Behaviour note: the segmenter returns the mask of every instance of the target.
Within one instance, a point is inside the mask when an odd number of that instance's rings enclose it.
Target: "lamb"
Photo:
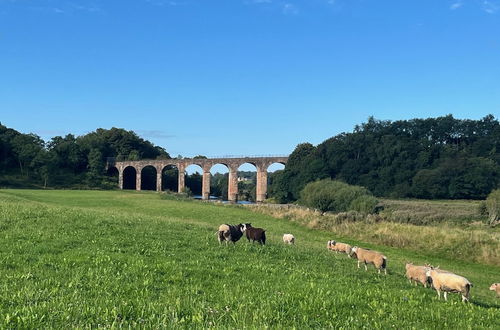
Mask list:
[[[250,225],[248,224],[241,224],[241,223],[237,225],[232,225],[226,224],[220,225],[218,230],[217,232],[219,243],[222,244],[222,241],[226,241],[226,245],[230,240],[234,244],[242,237],[247,225]]]
[[[360,268],[360,262],[363,262],[365,265],[365,271],[367,271],[367,264],[373,264],[376,269],[378,269],[378,273],[380,273],[382,268],[387,276],[387,257],[382,254],[378,252],[368,249],[361,248],[354,246],[351,250],[351,255],[355,254],[358,261],[358,268]]]
[[[252,242],[258,241],[261,245],[265,245],[266,238],[265,231],[264,229],[260,228],[255,228],[250,226],[246,226],[246,230],[245,231],[248,241],[252,240]]]
[[[431,267],[427,270],[426,275],[431,278],[433,286],[437,292],[439,299],[441,296],[441,291],[444,291],[444,298],[447,302],[447,292],[451,292],[460,293],[462,297],[462,302],[469,301],[470,289],[472,285],[467,279],[463,277],[450,272],[440,271]]]
[[[423,284],[424,287],[427,287],[427,283],[429,283],[429,280],[426,272],[431,268],[427,266],[416,266],[411,263],[407,263],[405,266],[406,270],[406,276],[411,284],[413,280],[416,286],[419,283]]]
[[[351,257],[351,249],[352,249],[351,245],[345,243],[337,242],[334,240],[330,241],[328,241],[328,247],[329,249],[338,253],[338,252],[345,253],[349,256],[347,257]]]
[[[500,298],[500,283],[495,283],[491,285],[489,289],[493,291],[496,291],[498,297]]]
[[[295,240],[295,239],[294,235],[290,234],[284,234],[283,237],[283,242],[286,243],[290,244],[294,244]]]

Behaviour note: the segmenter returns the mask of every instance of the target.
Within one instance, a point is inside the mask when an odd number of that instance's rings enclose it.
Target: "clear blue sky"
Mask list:
[[[143,137],[165,148],[172,156],[219,155],[288,154],[301,142],[318,143],[341,132],[349,131],[372,115],[379,119],[402,119],[452,114],[458,118],[480,118],[488,114],[500,115],[500,0],[424,0],[414,1],[392,0],[119,0],[0,0],[0,122],[25,133],[32,132],[45,138],[70,133],[80,135],[100,128],[118,127],[136,131]]]

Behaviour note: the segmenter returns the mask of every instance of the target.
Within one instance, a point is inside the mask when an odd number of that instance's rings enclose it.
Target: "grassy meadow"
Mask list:
[[[116,191],[62,191],[0,190],[0,328],[84,328],[107,327],[162,328],[367,328],[383,329],[424,328],[475,329],[500,328],[500,301],[488,288],[491,283],[500,281],[500,267],[453,258],[444,253],[438,254],[425,250],[405,249],[361,242],[347,236],[305,226],[297,222],[276,218],[238,206],[165,199],[157,193]],[[404,277],[405,261],[429,262],[465,276],[473,283],[470,304],[462,304],[457,294],[449,295],[449,301],[438,300],[435,292],[429,289],[411,286]],[[388,257],[388,276],[378,275],[373,268],[357,271],[355,260],[326,251],[326,240],[339,238],[350,243],[377,249]],[[214,233],[220,223],[248,222],[267,229],[268,244],[262,247],[242,239],[233,246],[220,246]],[[298,240],[296,246],[284,246],[281,241],[282,234],[292,232]]]

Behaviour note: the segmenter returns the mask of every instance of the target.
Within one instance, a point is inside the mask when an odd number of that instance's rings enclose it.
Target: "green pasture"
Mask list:
[[[164,199],[160,194],[141,192],[0,190],[0,328],[85,328],[108,327],[157,328],[226,328],[275,329],[293,328],[442,329],[463,329],[500,328],[500,301],[488,288],[491,283],[500,281],[500,267],[454,261],[445,255],[438,257],[424,250],[420,253],[359,242],[324,231],[312,230],[289,221],[251,212],[243,207]],[[438,300],[435,292],[429,289],[411,286],[404,277],[404,261],[429,262],[467,277],[473,284],[470,304],[462,304],[457,294],[449,295],[449,301]],[[388,276],[378,275],[372,267],[368,272],[357,270],[355,260],[327,251],[326,242],[332,238],[380,250],[388,257]],[[264,247],[241,240],[234,246],[219,246],[215,234],[218,224],[248,222],[267,230],[268,244]],[[281,241],[282,233],[293,233],[297,240],[296,246],[286,246]]]

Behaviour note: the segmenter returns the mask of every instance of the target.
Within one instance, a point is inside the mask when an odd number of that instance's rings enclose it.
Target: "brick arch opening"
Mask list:
[[[210,169],[211,178],[210,179],[210,195],[211,195],[218,199],[224,200],[228,200],[228,188],[229,180],[228,182],[229,172],[229,165],[222,163],[217,163],[212,165]]]
[[[132,166],[128,166],[124,169],[123,174],[123,189],[128,189],[135,190],[136,188],[136,177],[137,173],[136,169]]]
[[[247,162],[242,164],[238,168],[237,172],[238,192],[238,201],[255,202],[256,200],[257,171],[257,167],[255,163]]]
[[[272,189],[276,187],[273,187],[273,182],[279,178],[285,167],[285,164],[281,162],[276,162],[268,165],[266,171],[268,172],[267,176],[267,180],[266,184],[267,188],[267,196],[265,197],[271,197],[275,196],[275,191]]]
[[[167,191],[178,192],[178,179],[179,171],[177,166],[175,165],[166,165],[162,170],[162,191]]]
[[[268,173],[272,173],[278,171],[284,170],[286,164],[282,162],[276,162],[268,165],[266,170],[267,170]]]
[[[156,190],[157,171],[155,167],[150,165],[149,165],[142,168],[141,173],[141,190]]]
[[[185,174],[185,185],[191,192],[195,196],[201,198],[202,194],[203,169],[201,165],[195,164],[191,164],[186,167]]]

